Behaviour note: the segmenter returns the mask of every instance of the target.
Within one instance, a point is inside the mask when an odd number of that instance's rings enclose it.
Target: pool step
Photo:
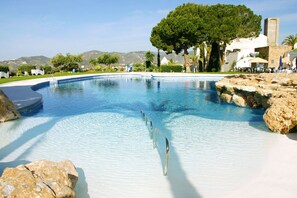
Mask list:
[[[153,122],[141,109],[140,114],[141,112],[141,116],[149,130],[149,134],[151,139],[152,139],[153,143],[153,148],[156,149],[154,148],[161,149],[157,145],[158,138],[160,138],[164,139],[165,143],[165,161],[163,169],[163,175],[166,176],[167,176],[169,163],[170,151],[170,146],[168,138],[160,131],[159,130],[158,128],[154,128]],[[149,122],[149,126],[148,124]]]

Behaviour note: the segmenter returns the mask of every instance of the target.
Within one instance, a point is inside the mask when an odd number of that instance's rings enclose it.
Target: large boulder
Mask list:
[[[247,103],[245,97],[241,95],[236,95],[235,93],[232,97],[233,102],[238,106],[243,107],[245,107]]]
[[[263,117],[269,129],[274,132],[279,132],[283,134],[290,132],[296,132],[297,130],[297,92],[291,92],[287,93],[285,92],[281,92],[283,93],[278,93],[276,94],[268,100],[268,103],[269,107],[266,111]]]
[[[216,83],[217,92],[221,99],[229,103],[232,102],[238,106],[243,107],[247,106],[251,108],[264,108],[266,111],[263,117],[266,124],[269,129],[274,132],[278,132],[284,134],[291,132],[297,132],[297,93],[297,73],[290,74],[280,73],[271,74],[239,75],[226,77]]]
[[[6,168],[3,173],[0,179],[0,197],[43,197],[52,198],[50,197],[68,198],[75,197],[74,189],[78,178],[78,174],[75,167],[71,161],[66,160],[59,162],[53,162],[45,160],[40,160],[25,165],[21,165],[15,168]]]
[[[20,118],[20,115],[15,106],[8,98],[3,92],[4,91],[0,90],[0,122],[3,122]]]

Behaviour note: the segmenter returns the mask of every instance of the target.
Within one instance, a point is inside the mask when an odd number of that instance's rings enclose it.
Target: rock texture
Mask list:
[[[278,132],[284,134],[291,132],[297,132],[297,74],[295,73],[288,74],[282,73],[276,73],[272,74],[239,75],[226,77],[216,83],[217,92],[221,99],[229,103],[233,102],[237,105],[243,107],[247,106],[251,108],[262,108],[266,109],[265,113],[263,117],[269,129],[274,132]]]
[[[15,168],[6,168],[3,173],[0,179],[0,197],[29,197],[62,198],[70,198],[75,196],[74,188],[78,179],[78,174],[75,167],[71,161],[67,160],[59,162],[53,162],[45,160],[40,160],[25,165],[21,165]]]
[[[3,92],[4,91],[0,90],[0,122],[3,122],[20,118],[20,115],[15,106],[8,98]]]

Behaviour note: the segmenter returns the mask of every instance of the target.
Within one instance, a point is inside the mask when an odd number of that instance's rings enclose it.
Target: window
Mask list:
[[[271,64],[274,64],[274,59],[272,59],[271,62]]]

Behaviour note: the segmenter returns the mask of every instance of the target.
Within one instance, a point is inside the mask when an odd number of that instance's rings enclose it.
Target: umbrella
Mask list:
[[[264,59],[257,57],[255,58],[253,58],[248,61],[251,63],[265,63],[263,64],[268,63],[268,61]]]
[[[282,64],[283,66],[282,60],[282,56],[280,56],[279,63],[279,70],[282,70]]]

